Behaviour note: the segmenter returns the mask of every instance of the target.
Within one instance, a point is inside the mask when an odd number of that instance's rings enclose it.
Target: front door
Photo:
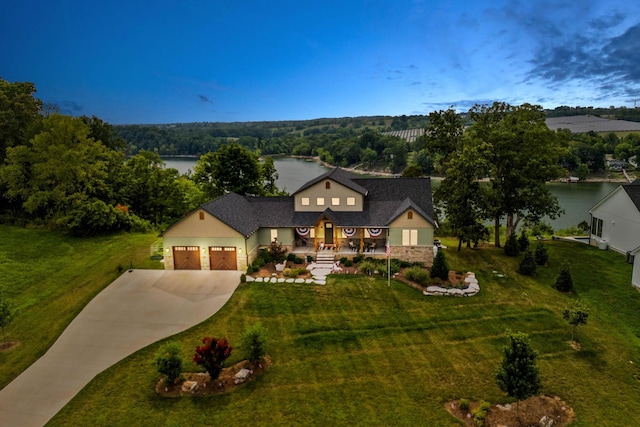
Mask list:
[[[333,224],[330,222],[325,222],[324,226],[325,228],[325,245],[329,245],[333,244]]]

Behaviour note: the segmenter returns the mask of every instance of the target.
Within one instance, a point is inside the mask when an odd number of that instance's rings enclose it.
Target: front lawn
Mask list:
[[[74,238],[47,231],[0,225],[0,285],[9,299],[14,303],[16,314],[14,320],[6,329],[6,341],[20,341],[17,347],[0,353],[0,389],[7,384],[47,351],[66,327],[90,300],[124,271],[132,266],[136,268],[163,268],[162,263],[150,261],[150,246],[157,238],[155,234],[124,234],[106,237],[84,238]]]
[[[444,408],[445,402],[463,397],[472,400],[484,399],[494,403],[509,401],[495,384],[494,375],[501,360],[506,329],[529,333],[533,347],[541,353],[538,360],[545,394],[561,397],[577,412],[576,426],[619,426],[640,425],[636,403],[640,398],[640,294],[630,286],[631,268],[621,255],[571,242],[548,242],[550,265],[539,269],[534,279],[516,274],[517,260],[503,255],[501,249],[487,248],[455,252],[456,242],[445,240],[450,269],[475,272],[481,288],[479,295],[470,298],[428,297],[400,282],[359,275],[330,276],[327,285],[243,283],[221,311],[203,323],[173,338],[183,343],[186,372],[199,370],[190,359],[203,336],[227,337],[232,345],[239,346],[240,336],[248,325],[260,321],[269,332],[272,365],[262,376],[226,394],[200,398],[163,399],[154,393],[154,386],[159,377],[152,360],[161,343],[152,344],[99,375],[52,420],[50,425],[138,426],[249,425],[401,425],[454,426],[461,425]],[[564,295],[551,288],[563,259],[571,260],[576,293],[592,308],[588,324],[577,329],[582,348],[578,353],[569,346],[570,330],[560,312],[575,295]],[[230,364],[241,360],[239,348],[231,355]]]

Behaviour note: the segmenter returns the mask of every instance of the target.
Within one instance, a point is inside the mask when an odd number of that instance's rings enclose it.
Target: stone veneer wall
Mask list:
[[[425,267],[430,267],[433,265],[434,255],[433,247],[417,246],[392,246],[390,257],[409,262],[422,262]]]

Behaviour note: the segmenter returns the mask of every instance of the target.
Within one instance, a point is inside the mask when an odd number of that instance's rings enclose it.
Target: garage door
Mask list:
[[[223,247],[217,246],[209,248],[210,264],[210,270],[237,270],[236,247]]]
[[[174,265],[174,269],[179,270],[201,270],[200,258],[199,251],[200,253],[200,248],[196,246],[174,246],[173,249]]]

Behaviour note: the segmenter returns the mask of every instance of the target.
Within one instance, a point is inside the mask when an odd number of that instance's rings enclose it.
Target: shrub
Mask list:
[[[361,254],[354,256],[353,261],[355,264],[359,264],[364,258],[365,257]]]
[[[287,267],[288,268],[284,268],[282,274],[286,277],[291,277],[291,273],[292,269]]]
[[[307,255],[306,259],[307,261],[307,263],[309,263],[313,262],[313,257],[311,255]]]
[[[366,260],[368,261],[363,261],[359,263],[358,268],[359,271],[366,274],[373,274],[378,268],[375,262],[371,260]]]
[[[286,258],[286,260],[292,262],[296,257],[297,256],[293,253],[289,253]]]
[[[511,233],[508,237],[504,247],[504,251],[507,256],[516,257],[519,253],[519,248],[515,233]]]
[[[165,383],[171,385],[175,383],[182,373],[183,363],[181,355],[181,345],[174,341],[168,341],[157,351],[155,358],[155,362],[158,372],[167,377]]]
[[[568,292],[572,291],[573,287],[573,283],[572,278],[570,271],[570,266],[566,260],[561,267],[561,268],[555,282],[555,289],[562,292]]]
[[[240,282],[242,283],[246,283],[246,274],[242,273],[244,274],[241,274],[240,278]]]
[[[5,296],[4,289],[0,287],[0,327],[2,330],[2,339],[5,340],[5,328],[12,322],[15,313],[14,309],[14,305],[12,301]]]
[[[253,261],[252,265],[255,271],[256,270],[257,270],[264,266],[266,263],[264,259],[264,258],[259,256]]]
[[[519,236],[517,241],[520,252],[525,252],[529,247],[529,240],[525,229],[522,229],[520,236]]]
[[[444,281],[448,280],[449,269],[446,260],[444,252],[442,249],[438,250],[433,263],[430,273],[430,278],[439,278]]]
[[[286,259],[284,253],[285,255],[286,249],[275,239],[270,245],[268,249],[268,253],[271,259],[266,262],[275,262],[280,263]]]
[[[469,409],[470,405],[470,401],[467,399],[462,398],[462,399],[459,400],[459,407],[460,409],[465,411]]]
[[[250,264],[247,268],[247,270],[246,274],[249,275],[253,274],[254,270],[253,266],[251,265]]]
[[[409,280],[424,286],[428,285],[430,280],[429,275],[427,271],[420,267],[411,267],[406,269],[404,273],[406,278]]]
[[[217,379],[226,361],[231,354],[232,348],[228,343],[228,341],[224,338],[205,337],[202,341],[204,345],[196,347],[195,354],[193,360],[198,365],[203,367],[210,375],[211,380]]]
[[[472,411],[473,420],[475,425],[478,427],[483,427],[485,419],[490,409],[490,405],[487,401],[482,401],[478,407]]]
[[[353,261],[347,259],[347,260],[343,262],[345,263],[343,263],[345,267],[349,267],[353,266]]]
[[[533,255],[530,250],[526,250],[524,257],[521,261],[518,269],[519,273],[524,275],[531,276],[535,274],[536,270],[536,263],[534,259]]]
[[[265,350],[266,336],[266,330],[263,328],[261,323],[256,323],[245,330],[244,334],[242,335],[241,342],[245,357],[252,363],[258,362],[266,354]]]
[[[539,265],[546,265],[548,260],[548,254],[546,246],[542,242],[538,242],[538,243],[536,247],[534,256],[536,264]]]
[[[347,257],[341,257],[339,261],[340,261],[341,264],[345,264],[348,259]]]
[[[306,268],[292,268],[290,274],[291,277],[295,277],[306,274],[307,272]]]
[[[294,261],[293,259],[294,264],[295,264],[299,265],[303,263],[303,259],[299,257],[294,257]]]

